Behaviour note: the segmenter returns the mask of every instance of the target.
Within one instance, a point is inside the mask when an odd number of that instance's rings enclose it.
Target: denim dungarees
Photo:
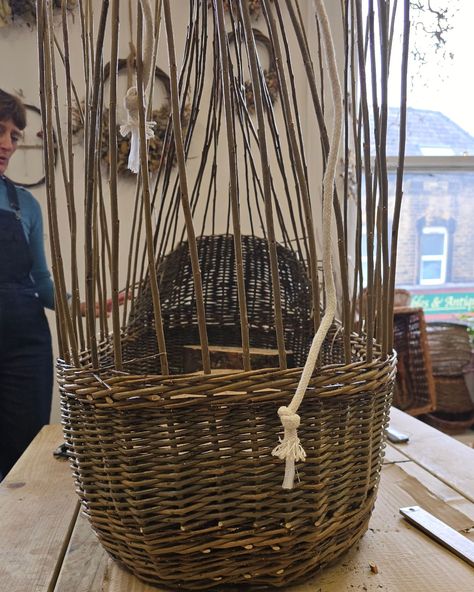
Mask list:
[[[49,422],[52,395],[53,373],[51,336],[44,310],[31,277],[32,259],[21,221],[21,215],[16,187],[4,176],[0,182],[6,184],[9,203],[13,211],[0,210],[0,479],[5,476],[44,424]]]

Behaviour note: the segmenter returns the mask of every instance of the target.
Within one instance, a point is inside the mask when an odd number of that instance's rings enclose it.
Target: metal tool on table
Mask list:
[[[405,507],[400,509],[400,513],[412,524],[421,530],[426,534],[444,546],[474,567],[474,542],[464,536],[454,529],[425,510],[418,506]]]
[[[386,436],[388,440],[392,443],[405,443],[409,441],[409,436],[393,428],[389,427],[386,430]]]

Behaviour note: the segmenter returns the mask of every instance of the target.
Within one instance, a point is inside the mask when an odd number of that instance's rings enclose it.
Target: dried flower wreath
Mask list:
[[[272,105],[276,102],[279,92],[279,86],[274,54],[270,39],[259,30],[254,28],[252,29],[256,43],[264,46],[268,52],[269,60],[269,64],[268,68],[263,70],[263,74],[266,82],[266,88],[268,92],[268,97]],[[248,111],[252,114],[255,110],[255,103],[253,87],[251,81],[244,81],[245,96],[245,100]],[[229,34],[229,43],[235,43],[235,34],[231,31]]]
[[[30,26],[34,25],[36,22],[36,0],[0,0],[0,27],[6,26],[18,22],[24,23]],[[66,0],[66,10],[70,11],[75,9],[78,4],[78,0]],[[62,0],[54,0],[53,5],[54,9],[61,9],[62,5]]]

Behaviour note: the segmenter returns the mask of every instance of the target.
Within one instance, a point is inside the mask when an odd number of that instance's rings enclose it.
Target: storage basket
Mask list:
[[[227,374],[164,376],[134,374],[134,363],[125,365],[127,372],[97,371],[60,364],[59,370],[63,423],[77,489],[84,510],[104,547],[141,579],[171,589],[216,589],[222,584],[279,586],[303,580],[350,548],[364,534],[376,499],[395,370],[395,356],[381,361],[379,351],[369,365],[365,360],[365,342],[355,336],[352,342],[353,362],[347,365],[336,355],[333,364],[322,366],[312,378],[301,408],[300,436],[307,453],[306,462],[298,464],[297,486],[290,490],[281,489],[282,463],[271,454],[281,428],[275,409],[289,402],[300,378],[301,369],[267,369]],[[326,343],[326,360],[331,356],[330,345]],[[110,355],[106,346],[102,355]]]
[[[471,357],[471,346],[469,340],[469,335],[466,326],[462,324],[443,322],[435,322],[427,324],[427,338],[432,362],[433,374],[444,376],[455,376],[461,374],[466,366],[470,363]]]
[[[462,434],[464,432],[474,425],[474,412],[470,411],[462,414],[432,413],[428,414],[422,417],[423,421],[441,431],[450,435]]]
[[[210,345],[241,346],[240,315],[237,288],[233,235],[211,235],[198,237],[197,244],[201,272],[208,338]],[[195,303],[195,291],[188,242],[181,244],[161,260],[158,270],[158,276],[161,305],[170,370],[181,374],[184,370],[184,346],[200,343]],[[261,237],[244,235],[241,241],[250,344],[253,348],[276,348],[273,294],[267,241]],[[310,287],[306,270],[293,251],[279,244],[277,248],[285,341],[286,348],[291,352],[294,365],[303,365],[310,346],[313,329],[311,310]],[[142,352],[134,351],[134,356],[157,354],[157,344],[150,286],[147,280],[138,296],[128,324],[130,334],[140,334],[137,345]],[[153,371],[153,362],[144,361],[146,367],[141,371]]]
[[[394,313],[394,347],[397,353],[398,361],[397,365],[398,369],[393,401],[393,405],[413,415],[418,415],[432,411],[436,406],[436,394],[432,374],[430,352],[428,346],[425,320],[423,310],[419,308],[397,308]]]
[[[435,383],[437,402],[436,411],[448,413],[466,413],[474,410],[474,406],[469,394],[463,373],[458,376],[435,376]]]

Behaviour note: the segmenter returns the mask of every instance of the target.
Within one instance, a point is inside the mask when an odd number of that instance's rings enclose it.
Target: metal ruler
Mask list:
[[[400,513],[411,523],[435,540],[463,559],[469,564],[474,567],[474,543],[472,541],[431,514],[418,506],[411,506],[400,509]]]

